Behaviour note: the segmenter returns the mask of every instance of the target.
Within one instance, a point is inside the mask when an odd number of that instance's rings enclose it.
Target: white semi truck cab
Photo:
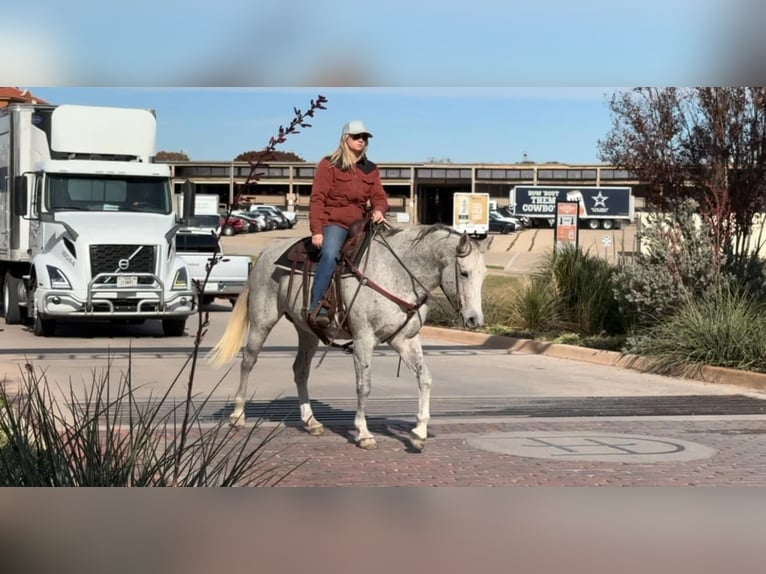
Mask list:
[[[30,322],[36,335],[50,336],[59,321],[100,319],[125,320],[138,323],[148,319],[161,320],[165,336],[183,335],[187,317],[195,311],[196,300],[186,262],[175,253],[175,235],[181,223],[174,209],[169,165],[154,162],[157,119],[151,110],[64,105],[59,106],[19,104],[0,110],[0,273],[5,321],[9,324]],[[194,205],[193,190],[189,185],[186,190],[189,204]]]

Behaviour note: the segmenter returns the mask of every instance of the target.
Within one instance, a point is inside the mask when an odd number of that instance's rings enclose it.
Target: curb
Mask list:
[[[506,349],[510,353],[516,352],[542,355],[558,358],[631,369],[642,372],[647,370],[649,362],[641,356],[564,344],[517,338],[506,336],[437,327],[425,326],[421,328],[421,335],[461,343],[499,349]],[[715,366],[704,366],[696,378],[705,382],[745,387],[766,393],[766,374],[745,371]]]

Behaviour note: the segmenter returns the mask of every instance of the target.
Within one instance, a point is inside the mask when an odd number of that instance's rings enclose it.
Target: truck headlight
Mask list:
[[[68,279],[64,273],[58,268],[51,265],[47,265],[47,270],[49,277],[50,283],[52,288],[59,289],[72,289],[71,285]]]
[[[187,268],[180,268],[176,273],[173,282],[172,286],[172,290],[185,290],[189,288],[188,285],[189,284],[188,279]]]

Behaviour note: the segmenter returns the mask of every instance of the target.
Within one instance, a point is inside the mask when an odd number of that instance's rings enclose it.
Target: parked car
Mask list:
[[[505,218],[501,216],[496,212],[490,212],[489,217],[489,231],[504,234],[516,231],[521,228],[520,221],[509,218]]]
[[[227,219],[220,217],[221,235],[226,236],[231,236],[240,233],[245,233],[249,231],[249,224],[243,219],[233,216],[231,216]]]
[[[294,212],[286,212],[275,206],[259,204],[251,205],[249,210],[271,215],[278,224],[279,229],[286,229],[294,227],[297,222],[297,214]]]
[[[513,210],[508,206],[503,206],[494,211],[503,217],[508,217],[518,219],[523,227],[528,227],[530,223],[529,218],[525,216],[513,213]]]
[[[231,213],[232,215],[240,218],[252,223],[255,227],[254,231],[262,231],[275,228],[275,224],[269,226],[266,216],[260,213],[252,212],[248,212],[240,210],[236,210]]]
[[[177,253],[186,260],[192,280],[196,280],[201,284],[207,279],[203,293],[199,294],[202,300],[202,304],[211,304],[216,297],[228,299],[233,305],[247,281],[252,264],[250,256],[239,256],[225,255],[221,244],[217,237],[203,232],[180,232],[176,235],[175,244]],[[208,264],[210,259],[216,255],[220,256],[208,274]]]

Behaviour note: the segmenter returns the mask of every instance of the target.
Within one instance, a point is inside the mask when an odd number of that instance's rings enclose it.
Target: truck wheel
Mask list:
[[[6,324],[21,324],[23,320],[20,304],[20,295],[19,291],[23,288],[23,284],[22,280],[10,274],[10,272],[6,272],[3,284],[3,302],[5,321]]]
[[[602,229],[607,230],[611,230],[613,227],[613,221],[608,219],[606,219],[601,222],[601,225]]]
[[[597,230],[599,227],[599,221],[595,219],[591,219],[587,221],[587,227],[592,230]]]
[[[36,315],[33,326],[33,332],[35,336],[50,337],[55,333],[56,325],[56,321],[53,319],[44,319],[39,316],[41,315]]]
[[[186,319],[163,319],[162,322],[163,334],[168,337],[183,336],[185,329]]]

